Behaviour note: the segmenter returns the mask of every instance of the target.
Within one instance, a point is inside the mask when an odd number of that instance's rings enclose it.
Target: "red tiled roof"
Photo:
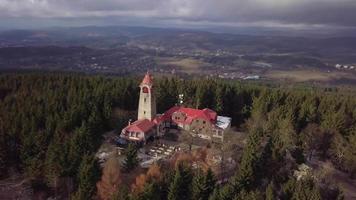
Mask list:
[[[172,107],[163,114],[159,116],[156,116],[156,117],[153,121],[157,124],[165,120],[167,120],[171,119],[172,114],[181,108],[178,106],[174,106]]]
[[[216,121],[217,117],[217,113],[214,111],[208,108],[204,108],[206,109],[203,109],[203,111],[205,114],[205,115],[209,116],[210,119],[214,121]]]
[[[147,119],[141,119],[143,120],[138,120],[136,121],[124,128],[126,130],[124,131],[135,132],[146,132],[153,128],[153,126],[156,124]]]
[[[153,83],[151,75],[147,72],[144,78],[141,83],[141,86],[143,84],[152,85]]]
[[[171,108],[162,115],[155,118],[154,121],[156,124],[161,122],[165,120],[169,120],[172,118],[172,114],[176,112],[182,112],[187,117],[183,120],[179,121],[176,122],[187,124],[190,124],[193,120],[197,118],[201,118],[206,120],[212,123],[214,123],[216,122],[217,114],[215,111],[206,108],[202,110],[197,109],[175,106]]]
[[[185,119],[186,123],[191,123],[194,119],[199,118],[205,119],[206,120],[210,122],[212,122],[216,121],[216,116],[217,116],[216,112],[215,112],[211,110],[206,108],[202,110],[190,108],[185,108],[183,107],[179,109],[179,111],[185,113],[187,118],[186,121]]]

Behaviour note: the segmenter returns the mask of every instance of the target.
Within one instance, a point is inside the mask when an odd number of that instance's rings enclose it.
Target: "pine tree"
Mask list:
[[[237,195],[234,199],[235,200],[262,200],[264,199],[262,194],[258,191],[249,191],[243,190],[238,194]]]
[[[225,185],[221,188],[219,192],[219,196],[221,200],[232,200],[234,198],[235,194],[235,190],[234,185],[233,183],[228,183],[230,184]]]
[[[251,130],[246,147],[245,148],[242,155],[240,167],[238,173],[233,177],[232,182],[233,194],[237,194],[240,190],[245,189],[250,189],[255,183],[257,177],[257,173],[256,171],[257,167],[257,163],[258,163],[260,159],[259,146],[261,138],[261,131],[258,127],[256,130]]]
[[[193,178],[192,187],[192,200],[203,200],[205,195],[204,193],[206,189],[205,180],[205,178],[203,173],[200,169],[194,176]]]
[[[267,187],[266,190],[266,198],[264,199],[269,200],[273,200],[277,199],[275,195],[276,195],[274,189],[275,189],[274,187],[274,183],[272,182],[270,182]]]
[[[161,199],[168,199],[168,195],[169,193],[170,187],[174,179],[175,175],[175,170],[171,169],[166,169],[168,170],[163,171],[162,180],[160,185],[161,193]]]
[[[117,191],[113,194],[112,199],[113,200],[133,200],[133,198],[130,198],[130,192],[126,185],[121,185]]]
[[[321,150],[323,147],[326,148],[328,147],[328,144],[325,144],[325,134],[320,128],[317,124],[308,124],[306,128],[303,130],[301,135],[303,143],[303,146],[307,154],[307,158],[310,162],[312,159],[315,151]]]
[[[209,199],[207,200],[218,200],[222,199],[220,195],[220,190],[217,186],[209,197]]]
[[[348,171],[351,178],[353,178],[356,174],[356,130],[348,136],[348,141],[347,150],[345,155],[345,159],[344,166],[347,170]]]
[[[191,197],[191,190],[192,176],[191,169],[183,164],[179,164],[176,170],[174,178],[172,183],[170,184],[168,196],[168,200],[177,200],[184,199],[189,200]]]
[[[159,200],[161,199],[159,186],[158,183],[154,182],[150,183],[147,183],[144,188],[143,192],[140,194],[139,195],[138,200]]]
[[[292,199],[299,200],[321,200],[321,195],[318,189],[312,179],[309,179],[305,180],[301,180],[297,181],[292,197]]]
[[[209,168],[206,173],[205,180],[205,190],[204,194],[203,199],[208,200],[209,197],[213,192],[216,186],[216,179],[212,170]]]
[[[69,176],[70,172],[70,165],[71,167],[70,161],[68,157],[70,145],[70,140],[68,140],[63,145],[60,141],[59,137],[60,133],[56,132],[53,140],[49,146],[47,151],[45,163],[45,176],[52,187],[57,188],[58,181],[60,177],[62,177]]]
[[[82,200],[91,199],[95,193],[96,192],[96,188],[95,186],[96,182],[100,179],[100,168],[95,158],[96,157],[85,155],[83,158],[78,171],[79,171],[77,179],[78,179],[78,190],[74,196],[74,199]]]
[[[134,169],[138,166],[139,160],[138,162],[137,151],[136,146],[130,143],[127,148],[125,152],[126,157],[125,158],[123,167],[125,171],[129,172],[130,171]]]
[[[7,155],[8,155],[6,151],[7,149],[5,142],[5,135],[1,133],[1,129],[0,131],[0,179],[6,176],[7,174]]]
[[[225,91],[224,92],[225,88],[225,87],[221,85],[217,85],[216,87],[215,98],[215,111],[219,113],[223,111],[224,109],[223,95]]]
[[[294,178],[290,178],[287,182],[282,185],[282,194],[281,199],[291,199],[294,193],[296,185],[296,180]]]
[[[70,171],[71,175],[72,175],[76,174],[80,164],[83,155],[88,154],[89,154],[94,151],[95,147],[94,146],[94,140],[96,140],[93,136],[88,126],[87,127],[87,123],[83,122],[81,126],[74,131],[74,135],[71,140],[69,152],[68,156],[71,162],[70,163]]]

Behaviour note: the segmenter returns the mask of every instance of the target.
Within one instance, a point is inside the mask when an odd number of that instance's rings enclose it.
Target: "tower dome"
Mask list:
[[[152,85],[153,84],[152,77],[149,73],[148,71],[145,76],[144,77],[144,78],[141,83],[140,85]]]

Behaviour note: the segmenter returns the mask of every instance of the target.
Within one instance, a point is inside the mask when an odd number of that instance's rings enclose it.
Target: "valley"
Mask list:
[[[19,30],[0,32],[0,70],[36,70],[51,71],[55,70],[91,73],[118,74],[135,74],[150,71],[161,74],[185,77],[193,76],[212,77],[227,79],[255,80],[284,82],[286,80],[297,83],[304,82],[327,84],[354,84],[356,77],[356,38],[349,37],[331,38],[311,38],[276,36],[255,36],[213,33],[201,31],[136,27],[79,27],[70,29],[58,28],[39,30]]]

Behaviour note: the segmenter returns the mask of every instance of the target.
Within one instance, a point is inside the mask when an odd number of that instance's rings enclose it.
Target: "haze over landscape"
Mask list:
[[[356,0],[0,0],[0,199],[9,200],[68,200],[280,200],[356,200]]]

